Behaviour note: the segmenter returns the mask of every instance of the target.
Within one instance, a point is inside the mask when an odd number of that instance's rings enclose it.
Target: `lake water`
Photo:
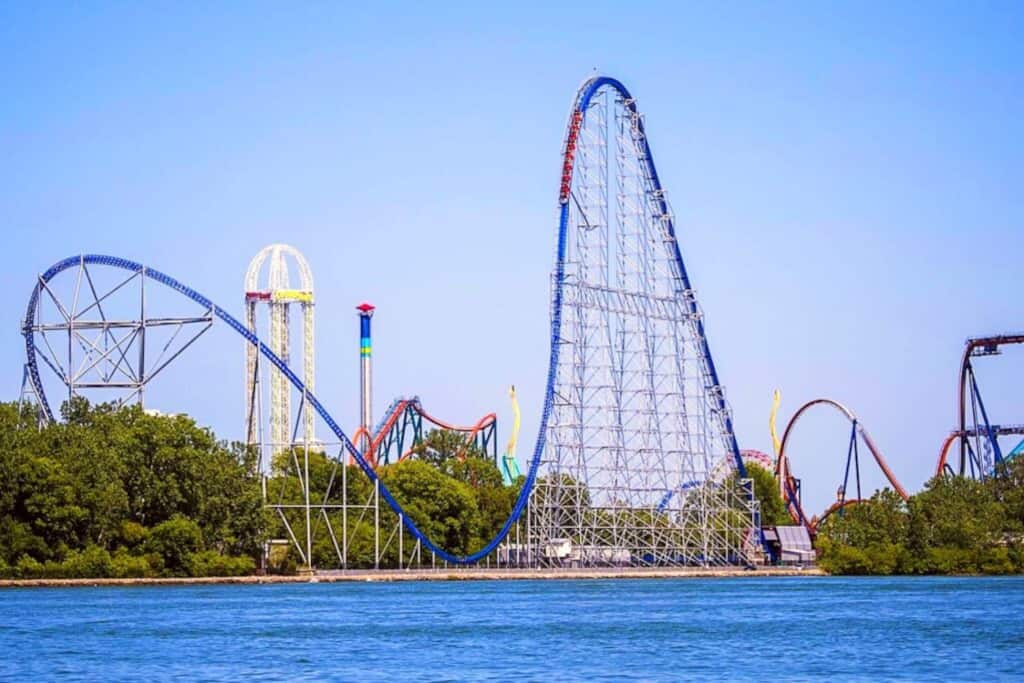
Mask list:
[[[1024,680],[1024,578],[810,578],[376,583],[32,589],[0,589],[0,679],[125,680],[238,680],[248,676],[264,680],[438,681],[577,680],[787,680],[791,679],[888,680]]]

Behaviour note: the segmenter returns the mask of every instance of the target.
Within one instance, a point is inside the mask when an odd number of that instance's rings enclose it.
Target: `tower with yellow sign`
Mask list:
[[[293,303],[301,309],[303,334],[300,374],[309,392],[315,391],[314,289],[311,270],[304,256],[294,247],[284,244],[273,244],[262,249],[250,263],[245,280],[245,302],[246,326],[250,332],[256,333],[258,304],[265,304],[269,307],[270,348],[287,365],[291,366],[290,329],[290,310]],[[269,415],[271,452],[292,446],[291,384],[277,367],[269,367]],[[258,349],[253,344],[246,344],[245,404],[247,408],[246,423],[247,443],[254,444],[261,442],[261,397],[259,387]],[[303,404],[301,437],[305,443],[314,443],[315,413]],[[293,261],[298,275],[297,287],[290,280],[289,260]],[[265,270],[267,280],[260,280]]]

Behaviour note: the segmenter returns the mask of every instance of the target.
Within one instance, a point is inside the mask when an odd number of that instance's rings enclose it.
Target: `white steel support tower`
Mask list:
[[[679,253],[672,216],[654,167],[641,116],[624,86],[611,79],[595,77],[583,84],[571,114],[564,148],[558,255],[553,276],[552,359],[545,439],[527,522],[534,561],[546,565],[699,565],[744,563],[755,540],[755,512],[732,431],[731,418],[706,342],[701,314]]]
[[[269,307],[270,349],[288,365],[292,363],[290,341],[290,306],[296,302],[301,308],[303,336],[301,376],[310,393],[315,392],[314,295],[312,274],[305,257],[293,247],[283,244],[273,244],[262,249],[250,263],[245,280],[246,327],[255,334],[257,326],[257,304],[264,303]],[[291,392],[291,384],[278,368],[269,367],[269,415],[271,452],[277,452],[291,446],[293,442]],[[246,344],[245,396],[247,441],[250,445],[259,443],[261,393],[259,387],[258,349],[253,344]],[[301,439],[307,444],[315,443],[315,413],[303,406]],[[288,263],[289,256],[295,263],[298,274],[298,285],[291,285]],[[260,284],[264,263],[268,263],[266,284]]]

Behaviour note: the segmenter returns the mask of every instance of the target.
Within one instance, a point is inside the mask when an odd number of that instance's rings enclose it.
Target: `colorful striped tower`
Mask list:
[[[360,423],[364,430],[363,434],[369,434],[372,427],[372,355],[371,321],[375,306],[365,302],[355,308],[359,311],[360,329],[360,404],[361,408],[360,417]],[[364,453],[369,446],[369,437],[364,436],[358,446]]]

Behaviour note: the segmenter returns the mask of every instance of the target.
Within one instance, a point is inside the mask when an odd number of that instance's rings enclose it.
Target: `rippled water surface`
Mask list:
[[[755,680],[778,679],[1024,680],[1024,578],[916,578],[912,579],[746,578],[726,579],[310,584],[293,585],[34,589],[0,589],[0,679],[237,680],[245,676],[277,680],[403,681],[408,680]]]

